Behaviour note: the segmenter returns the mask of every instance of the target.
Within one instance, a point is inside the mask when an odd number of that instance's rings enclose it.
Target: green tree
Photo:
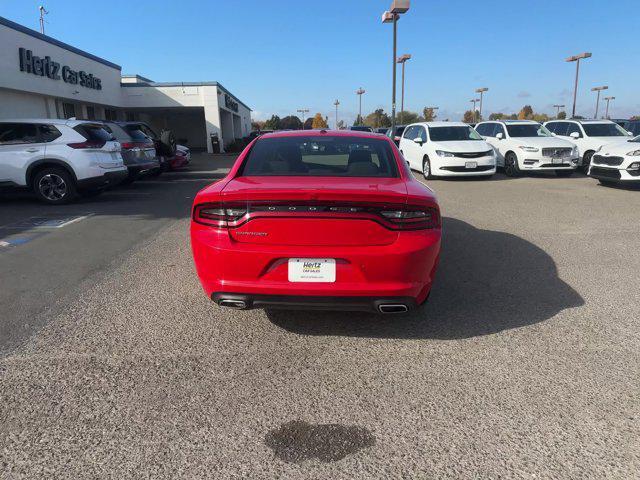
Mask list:
[[[299,117],[291,115],[285,117],[281,119],[280,124],[280,129],[286,129],[297,130],[302,129],[303,125]]]
[[[525,105],[520,111],[518,115],[518,119],[523,120],[528,120],[533,119],[534,113],[532,107],[529,105]]]
[[[466,123],[476,123],[478,115],[478,111],[476,111],[468,110],[464,113],[462,121]]]
[[[544,113],[535,113],[532,119],[537,122],[542,123],[549,121],[550,119],[548,115]]]
[[[251,122],[251,126],[252,130],[256,130],[259,131],[264,129],[264,126],[266,122],[262,121],[255,120]]]
[[[327,122],[326,121],[323,117],[321,113],[316,113],[312,120],[312,129],[324,129],[328,128]]]
[[[503,113],[491,113],[489,116],[489,120],[498,120],[503,119],[507,116]]]
[[[399,123],[402,124],[406,124],[415,123],[419,121],[420,121],[420,117],[418,113],[409,111],[403,111],[405,112],[401,112],[397,118]]]
[[[433,121],[435,120],[437,116],[433,108],[429,108],[425,107],[423,110],[423,115],[422,117],[424,121],[428,122]]]
[[[560,111],[559,113],[558,111],[557,119],[566,119],[567,117],[566,111]]]
[[[388,115],[384,111],[383,109],[378,109],[368,115],[364,119],[364,124],[373,128],[387,127],[391,126],[391,121]]]
[[[310,117],[306,119],[303,126],[303,129],[307,130],[312,129],[313,117]]]
[[[360,114],[358,114],[355,120],[354,125],[363,125],[363,119]]]
[[[271,130],[277,130],[281,128],[280,125],[281,120],[279,116],[275,115],[272,115],[272,117],[264,123],[264,129]]]

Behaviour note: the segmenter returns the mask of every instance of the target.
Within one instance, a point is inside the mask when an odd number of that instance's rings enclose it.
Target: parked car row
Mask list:
[[[150,126],[143,122],[119,122],[69,119],[21,119],[0,121],[0,188],[29,188],[43,203],[60,204],[71,202],[80,195],[94,195],[109,187],[124,182],[132,182],[145,174],[158,175],[163,171],[183,167],[190,162],[190,152],[187,147],[177,146],[171,132],[165,131],[158,135]]]

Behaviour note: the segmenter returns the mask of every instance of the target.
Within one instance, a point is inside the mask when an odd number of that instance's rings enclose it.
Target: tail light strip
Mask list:
[[[247,203],[208,203],[196,205],[193,212],[193,220],[197,223],[218,228],[236,228],[255,218],[271,217],[276,218],[298,217],[305,218],[322,218],[364,220],[372,220],[392,230],[412,230],[440,228],[440,216],[438,208],[434,206],[413,206],[393,204],[330,203],[252,203]]]

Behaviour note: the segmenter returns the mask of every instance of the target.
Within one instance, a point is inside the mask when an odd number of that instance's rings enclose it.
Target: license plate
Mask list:
[[[465,168],[468,169],[473,169],[477,168],[477,162],[465,162]]]
[[[288,260],[288,280],[291,282],[335,282],[336,278],[336,263],[334,259],[292,258]]]
[[[564,163],[564,159],[560,157],[556,157],[552,159],[552,163],[555,164],[562,164]]]

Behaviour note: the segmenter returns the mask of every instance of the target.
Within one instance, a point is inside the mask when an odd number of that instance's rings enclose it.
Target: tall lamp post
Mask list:
[[[556,104],[552,106],[557,109],[556,119],[558,118],[559,114],[561,108],[565,108],[565,105]]]
[[[592,92],[595,91],[597,92],[597,96],[595,114],[594,118],[597,119],[598,117],[599,106],[600,92],[608,89],[608,86],[598,86],[600,87],[595,87],[591,89]]]
[[[604,100],[606,100],[606,109],[605,118],[608,119],[609,119],[609,103],[610,101],[615,99],[615,97],[613,96],[607,96],[609,97],[604,97]]]
[[[393,132],[395,130],[396,122],[395,114],[396,108],[396,69],[397,47],[397,22],[400,16],[408,11],[410,7],[410,0],[393,0],[389,10],[384,12],[382,15],[382,23],[393,23],[393,37],[392,60],[392,110],[391,120]]]
[[[488,91],[488,87],[483,87],[475,90],[475,92],[480,94],[479,105],[479,115],[480,119],[482,119],[483,99],[483,94]],[[475,115],[475,108],[474,110],[474,117]]]
[[[305,118],[305,114],[309,112],[309,109],[298,109],[297,112],[302,114],[302,122],[303,126],[302,128],[304,131]]]
[[[573,101],[572,114],[572,118],[575,117],[576,111],[576,101],[578,85],[579,73],[580,60],[583,59],[590,58],[593,54],[589,52],[584,52],[584,53],[577,55],[572,56],[567,58],[565,62],[576,62],[576,74],[575,79]]]
[[[473,98],[475,99],[471,99],[470,102],[473,103],[473,117],[474,123],[477,123],[477,116],[476,103],[481,101],[477,98]]]
[[[355,92],[358,95],[359,99],[359,119],[361,123],[362,121],[362,95],[367,92],[361,87]]]
[[[402,76],[401,83],[402,81],[401,94],[401,105],[400,120],[400,124],[404,123],[403,122],[404,106],[405,81],[405,64],[407,60],[411,59],[411,54],[404,54],[397,59],[397,63],[400,63],[402,66]]]
[[[340,104],[339,100],[336,99],[333,105],[335,106],[335,129],[338,130],[338,107]]]

